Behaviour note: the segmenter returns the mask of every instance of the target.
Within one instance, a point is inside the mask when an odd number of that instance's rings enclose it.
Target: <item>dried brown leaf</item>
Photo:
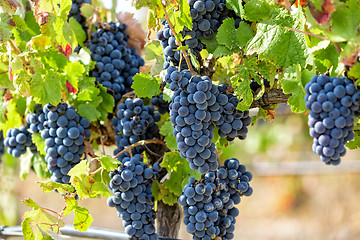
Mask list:
[[[147,35],[146,33],[139,22],[135,19],[134,18],[134,14],[121,12],[117,14],[117,18],[119,22],[127,25],[127,33],[130,37],[130,39],[128,43],[129,45],[130,46],[134,48],[139,52],[143,50],[146,43],[145,39]]]

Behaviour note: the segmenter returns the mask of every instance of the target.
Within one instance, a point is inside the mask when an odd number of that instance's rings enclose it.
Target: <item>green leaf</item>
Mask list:
[[[152,97],[160,94],[160,86],[159,81],[160,80],[155,77],[142,73],[138,73],[133,77],[133,81],[132,88],[133,88],[136,95],[141,98],[148,97]]]
[[[298,113],[305,111],[306,111],[304,96],[305,98],[305,86],[308,81],[310,81],[311,78],[314,74],[314,72],[304,69],[306,70],[301,71],[300,66],[287,69],[286,70],[284,76],[281,80],[282,88],[283,86],[284,93],[288,94],[292,94],[292,96],[288,99],[288,103],[291,107],[291,111]]]
[[[62,87],[62,77],[60,74],[53,71],[49,71],[45,76],[43,76],[39,73],[35,73],[32,78],[31,81],[30,91],[32,96],[34,96],[35,101],[43,105],[47,103],[52,103],[50,104],[56,105],[60,102],[62,97],[61,93]]]
[[[252,33],[250,25],[243,21],[239,23],[239,26],[236,30],[236,37],[237,45],[242,48],[242,47],[246,47],[245,46],[249,40],[253,37],[253,33]]]
[[[104,155],[100,153],[96,152],[95,155],[99,157],[97,158],[100,162],[102,167],[106,170],[108,171],[112,171],[116,168],[118,167],[119,161],[107,155]]]
[[[72,5],[72,1],[70,0],[61,0],[60,7],[60,14],[62,14],[66,16],[68,15]]]
[[[83,4],[81,8],[80,9],[81,13],[83,14],[86,19],[88,19],[93,16],[96,12],[94,11],[96,11],[94,7],[91,6],[91,4]]]
[[[337,7],[335,12],[331,14],[330,22],[331,26],[331,31],[326,33],[331,41],[340,42],[351,40],[353,38],[358,34],[358,28],[360,24],[360,2],[357,0],[348,0],[345,8],[345,3],[343,3]]]
[[[251,55],[256,53],[259,54],[259,59],[265,59],[273,62],[278,67],[287,67],[296,64],[300,64],[301,68],[305,66],[308,53],[304,34],[285,29],[284,27],[300,30],[304,30],[303,25],[304,18],[301,11],[298,11],[297,16],[293,18],[286,10],[281,10],[277,18],[266,21],[262,21],[257,24],[257,31],[255,37],[248,43],[246,55]]]
[[[11,18],[10,17],[8,14],[9,13],[0,13],[0,41],[3,42],[7,42],[10,38],[12,35],[12,33],[11,32],[14,27],[8,24]]]
[[[88,102],[90,103],[84,103],[79,105],[78,108],[78,112],[81,116],[86,118],[90,121],[96,121],[101,115],[101,114],[97,109],[97,104],[93,102]]]
[[[38,204],[33,200],[30,198],[28,198],[22,201],[24,205],[28,206],[29,207],[34,209],[38,209],[40,208]]]
[[[199,71],[200,65],[196,58],[196,57],[190,50],[189,52],[191,63],[194,67],[196,69]]]
[[[21,157],[20,164],[20,178],[21,180],[25,180],[27,177],[30,170],[31,166],[32,155],[28,149],[24,156]]]
[[[349,70],[348,75],[348,76],[353,77],[355,79],[360,79],[360,63],[358,62]]]
[[[249,21],[257,21],[270,18],[271,16],[271,6],[264,0],[254,0],[247,2],[244,7],[245,15],[244,13],[244,18]]]
[[[32,136],[32,141],[36,146],[41,155],[46,155],[45,148],[45,141],[41,136],[40,132],[36,133],[32,133],[31,138]]]
[[[63,211],[63,216],[66,216],[76,209],[77,205],[78,207],[78,203],[77,201],[74,197],[64,196],[65,201],[66,205],[66,206]]]
[[[238,74],[234,76],[230,78],[230,79],[233,85],[237,87],[234,88],[234,92],[237,97],[241,100],[237,107],[237,109],[242,110],[240,111],[248,110],[250,107],[253,101],[253,95],[251,90],[250,85],[251,82],[249,78],[247,78],[243,80],[242,81]]]
[[[44,182],[39,182],[44,192],[48,192],[56,190],[60,192],[60,193],[64,195],[66,194],[70,194],[74,192],[74,187],[68,184],[63,184],[51,181],[46,181]]]
[[[236,40],[237,36],[235,26],[235,20],[232,18],[229,18],[225,19],[220,27],[219,26],[218,32],[216,36],[216,38],[219,44],[225,45],[227,48],[232,49],[238,49],[237,38]]]
[[[71,17],[69,20],[69,24],[71,29],[74,33],[78,43],[79,43],[80,46],[83,46],[83,44],[87,37],[85,32],[83,28],[79,22],[76,21],[74,17]]]
[[[163,58],[160,56],[164,53],[163,52],[162,46],[161,46],[159,41],[151,41],[145,45],[145,49],[146,53],[145,58],[146,60],[150,60],[159,58]]]
[[[100,182],[95,182],[92,187],[91,190],[92,194],[94,194],[99,195],[105,197],[109,197],[113,195],[109,192],[109,191],[107,187],[104,183]]]
[[[103,99],[97,108],[98,110],[101,114],[101,120],[106,121],[108,118],[108,114],[113,112],[114,110],[115,101],[113,96],[108,93],[106,88],[100,84],[99,83],[98,87],[100,90],[99,96]]]
[[[174,135],[173,134],[173,128],[170,121],[166,121],[161,127],[160,130],[160,134],[161,134],[166,137],[165,138],[164,141],[165,141],[167,146],[170,150],[174,151],[178,150],[177,145],[176,139]]]
[[[88,160],[82,160],[82,161],[74,166],[68,173],[69,176],[73,177],[77,176],[78,177],[84,174],[87,175],[89,172],[89,165],[87,161]]]
[[[243,0],[226,0],[226,6],[230,9],[234,10],[235,12],[238,16],[242,16],[244,15]]]
[[[65,73],[69,81],[75,89],[78,89],[78,83],[79,79],[83,74],[85,71],[85,67],[79,62],[68,62],[64,69],[64,73]]]
[[[185,159],[181,158],[179,152],[168,152],[164,154],[164,158],[161,164],[162,167],[165,167],[170,175],[170,177],[164,181],[163,186],[176,196],[180,196],[182,192],[183,187],[187,184],[190,177],[193,176],[198,180],[201,178],[201,174],[197,171],[190,168],[188,163]]]
[[[74,228],[82,232],[87,231],[87,230],[93,221],[93,217],[92,217],[87,209],[83,207],[77,206],[74,212]]]
[[[38,154],[35,154],[31,159],[31,163],[34,170],[37,176],[42,179],[48,179],[52,176],[51,175],[47,168],[47,164],[45,161],[44,157]]]
[[[35,240],[35,235],[34,235],[30,224],[33,220],[30,218],[25,218],[22,222],[21,224],[23,236],[24,238],[24,240]]]

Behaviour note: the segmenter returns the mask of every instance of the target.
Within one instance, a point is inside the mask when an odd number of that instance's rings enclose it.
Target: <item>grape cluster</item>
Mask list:
[[[221,237],[221,239],[233,239],[234,237],[233,233],[235,229],[236,218],[239,213],[238,209],[234,206],[240,203],[242,196],[252,196],[253,190],[249,183],[252,179],[252,175],[251,172],[247,171],[245,166],[239,163],[238,159],[232,158],[234,159],[227,159],[224,164],[217,172],[218,177],[217,188],[213,195],[221,200],[216,200],[219,204],[217,208],[219,212],[219,219],[215,224],[219,229],[219,233],[217,236]]]
[[[45,151],[46,153],[45,160],[48,164],[48,170],[52,175],[50,179],[52,181],[62,183],[69,183],[70,179],[70,175],[67,175],[71,168],[80,162],[85,147],[84,140],[90,137],[90,124],[88,120],[79,116],[74,107],[65,103],[60,103],[57,107],[50,104],[44,105],[43,110],[44,118],[40,119],[41,113],[39,116],[39,121],[43,123],[44,128],[41,132],[41,136],[45,141]]]
[[[360,97],[360,93],[356,88],[352,81],[344,77],[342,78],[330,77],[323,75],[319,76],[313,76],[310,82],[306,84],[305,88],[306,94],[305,98],[306,106],[310,111],[308,118],[308,124],[310,128],[310,136],[314,137],[313,144],[313,150],[316,154],[320,155],[320,159],[327,164],[338,165],[340,162],[340,158],[346,154],[345,144],[354,138],[354,134],[353,130],[354,126],[354,112],[359,111]]]
[[[165,76],[166,82],[170,83],[170,88],[175,91],[170,104],[170,120],[174,128],[173,134],[176,138],[178,148],[180,151],[180,156],[184,158],[190,163],[190,167],[194,170],[198,170],[202,175],[209,171],[214,171],[218,168],[217,156],[215,153],[216,148],[215,144],[211,142],[214,136],[213,132],[214,128],[212,121],[214,117],[209,109],[216,104],[216,97],[218,94],[218,88],[212,84],[210,79],[207,77],[192,76],[190,72],[186,70],[179,72],[173,67],[169,67]]]
[[[144,106],[143,100],[139,98],[133,99],[127,98],[124,103],[120,103],[118,106],[118,110],[116,114],[117,117],[112,120],[112,124],[114,127],[114,131],[116,135],[115,139],[118,147],[114,152],[115,155],[122,151],[125,147],[133,144],[143,140],[151,139],[158,136],[159,130],[156,124],[160,119],[160,114],[154,112],[154,107],[150,105],[148,106]],[[144,146],[138,146],[132,149],[133,154],[139,154],[144,150]],[[128,156],[128,152],[123,154]]]
[[[160,94],[160,95],[152,97],[151,102],[152,105],[157,107],[158,111],[160,114],[164,114],[168,112],[169,112],[169,104],[171,104],[163,99],[163,94]]]
[[[226,94],[227,89],[227,85],[222,83],[218,87],[219,91],[219,95],[217,97],[217,101],[218,105],[215,105],[212,114],[216,114],[216,119],[213,119],[214,123],[217,127],[219,136],[228,140],[233,141],[237,137],[241,140],[245,139],[248,131],[247,126],[251,125],[251,118],[249,115],[249,111],[241,111],[236,108],[239,102],[238,98],[231,94]]]
[[[81,25],[86,32],[87,29],[85,25],[86,25],[86,19],[81,13],[80,9],[83,3],[87,3],[90,4],[90,0],[72,0],[72,5],[68,16],[69,20],[71,17],[74,17]]]
[[[17,128],[8,129],[6,133],[6,138],[5,138],[3,143],[7,148],[8,153],[12,155],[16,158],[19,158],[21,155],[26,153],[27,147],[31,150],[32,153],[37,153],[37,149],[35,144],[32,141],[31,133],[28,131],[28,127],[23,125],[19,129]]]
[[[95,69],[90,72],[91,76],[95,77],[97,82],[108,88],[109,92],[113,95],[116,103],[121,99],[123,94],[131,91],[131,87],[133,80],[133,76],[139,72],[139,67],[144,65],[144,60],[137,54],[135,48],[130,48],[127,44],[129,37],[126,33],[127,26],[124,24],[119,24],[118,26],[114,23],[105,24],[105,28],[99,28],[98,31],[91,35],[91,41],[87,48],[90,48],[92,60],[96,61]]]
[[[203,48],[204,50],[204,45],[200,40],[201,36],[207,39],[211,39],[222,23],[224,19],[230,17],[235,18],[235,26],[238,27],[240,22],[240,17],[236,16],[235,12],[226,8],[226,0],[188,0],[192,19],[192,30],[185,27],[181,33],[183,38],[188,37],[182,44],[189,46],[190,51],[197,57]],[[178,66],[180,61],[180,51],[173,51],[178,48],[175,37],[171,30],[167,21],[163,22],[164,28],[157,33],[157,38],[161,41],[161,45],[163,48],[164,60],[165,58],[164,68],[168,68],[171,62],[176,66]],[[186,62],[182,60],[181,69],[187,69]]]
[[[118,214],[123,220],[123,224],[125,228],[125,232],[128,234],[130,239],[142,239],[155,240],[159,239],[157,234],[155,232],[154,221],[155,217],[154,206],[154,197],[151,188],[154,176],[156,173],[143,162],[140,154],[136,154],[132,158],[128,157],[121,158],[122,164],[118,167],[119,168],[109,173],[111,179],[109,186],[113,192],[114,196],[109,197],[107,203],[109,207],[116,207]]]
[[[202,175],[209,171],[214,171],[218,168],[217,158],[215,153],[216,147],[211,141],[213,137],[214,124],[218,127],[220,136],[232,141],[237,137],[244,140],[248,132],[247,127],[251,123],[251,119],[248,115],[248,111],[243,112],[236,109],[236,107],[239,102],[237,98],[231,94],[226,94],[227,87],[224,83],[216,87],[207,76],[192,76],[189,70],[177,71],[172,65],[167,69],[167,73],[164,78],[166,83],[170,84],[170,88],[174,93],[170,107],[170,120],[174,128],[174,135],[178,144],[178,148],[181,156],[189,161],[191,169],[198,170]]]
[[[198,183],[192,176],[189,180],[189,184],[185,185],[182,195],[179,198],[179,202],[183,207],[183,212],[185,216],[184,222],[187,227],[187,231],[193,235],[193,239],[202,240],[219,239],[231,239],[234,237],[233,233],[235,229],[234,225],[236,221],[235,217],[240,213],[234,205],[240,203],[240,196],[251,196],[253,189],[248,185],[252,178],[252,174],[248,171],[244,165],[241,165],[237,159],[229,159],[225,161],[225,166],[221,167],[218,171],[212,172],[207,172]]]
[[[40,104],[36,104],[34,108],[34,113],[28,113],[26,116],[26,120],[30,130],[32,133],[36,133],[43,130],[44,129],[44,125],[43,124],[45,120],[45,115],[43,112],[42,106]]]

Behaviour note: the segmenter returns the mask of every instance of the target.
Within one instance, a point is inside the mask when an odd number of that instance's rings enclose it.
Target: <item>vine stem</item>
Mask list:
[[[135,143],[127,147],[126,147],[112,158],[116,159],[122,154],[126,152],[128,152],[131,156],[132,154],[131,149],[136,147],[138,146],[142,146],[148,144],[152,144],[152,143],[156,144],[160,144],[167,148],[166,143],[164,141],[157,139],[152,139],[148,140],[142,140]]]
[[[96,170],[90,173],[91,176],[93,176],[97,174],[99,172],[105,169],[102,167],[101,167]]]
[[[183,56],[184,56],[186,62],[190,72],[193,74],[191,75],[197,75],[197,74],[194,70],[191,64],[188,53],[183,49],[181,51]],[[171,30],[175,37],[176,32],[173,24],[171,23],[170,18],[167,12],[165,4],[162,1],[162,4],[164,12],[165,17],[168,23]],[[183,46],[181,41],[177,41],[177,45],[178,43],[179,47],[181,47]]]
[[[13,41],[9,39],[8,42],[10,43],[11,47],[17,55],[21,54],[22,52],[13,42]],[[25,59],[23,55],[22,57],[20,57],[21,60],[26,68],[28,68],[32,74],[35,74],[35,72],[33,68],[29,66],[29,64]]]
[[[295,29],[291,28],[285,26],[284,29],[290,30],[292,31],[301,33],[309,35],[325,40],[327,40],[327,38],[311,33]]]

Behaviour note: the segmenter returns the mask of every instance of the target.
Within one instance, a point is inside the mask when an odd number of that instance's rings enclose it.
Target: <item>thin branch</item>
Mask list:
[[[102,148],[102,152],[105,156],[105,149],[103,140],[103,136],[100,127],[98,130],[100,137],[100,141]]]
[[[284,29],[285,29],[301,33],[309,35],[325,40],[327,40],[327,38],[311,33],[295,29],[291,28],[285,26]]]
[[[194,70],[192,66],[191,61],[190,61],[188,53],[183,49],[181,51],[183,56],[184,56],[186,62],[190,72],[194,75],[198,75],[197,74]],[[174,35],[175,37],[176,32],[174,26],[171,22],[164,3],[162,3],[163,8],[165,17],[168,23],[170,28]],[[179,47],[181,47],[183,46],[182,43],[183,42],[177,41],[177,45],[178,43]]]
[[[132,153],[131,149],[136,147],[138,146],[142,146],[148,144],[158,144],[162,145],[167,149],[168,149],[165,142],[161,140],[157,139],[152,139],[148,140],[142,140],[135,143],[131,145],[126,147],[112,158],[116,159],[122,154],[126,152],[128,152],[131,156],[132,154]]]
[[[102,167],[101,167],[96,170],[90,173],[91,176],[93,176],[97,174],[99,172],[105,169]]]
[[[340,47],[338,43],[337,42],[333,42],[334,45],[339,54],[341,55],[341,51],[342,52]]]
[[[61,215],[61,214],[53,210],[46,208],[42,207],[41,209],[51,212],[57,215]]]

